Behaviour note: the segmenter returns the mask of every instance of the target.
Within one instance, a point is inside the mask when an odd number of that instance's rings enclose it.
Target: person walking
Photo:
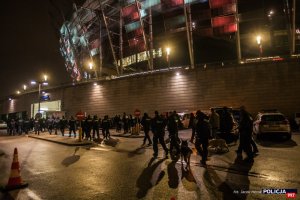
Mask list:
[[[233,128],[234,123],[233,121],[233,117],[231,113],[229,112],[227,107],[223,107],[222,114],[220,116],[220,133],[221,131],[220,137],[226,140],[227,143],[231,142],[230,141],[231,136],[231,132]]]
[[[93,118],[93,123],[92,121],[93,127],[93,139],[95,139],[95,134],[97,135],[97,139],[100,140],[99,128],[100,128],[99,120],[97,115],[94,115]]]
[[[65,129],[67,125],[67,122],[64,116],[63,116],[61,120],[59,121],[59,125],[62,136],[64,136]]]
[[[24,130],[25,134],[29,134],[28,133],[30,129],[30,121],[28,117],[29,116],[25,116],[24,123]]]
[[[190,113],[190,118],[188,128],[191,128],[192,129],[192,133],[191,140],[190,139],[191,143],[194,143],[195,133],[195,118],[194,113]]]
[[[91,132],[93,124],[93,121],[90,115],[88,115],[87,119],[85,121],[86,135],[86,139],[92,140],[91,136]]]
[[[69,130],[69,136],[70,138],[73,130],[74,135],[74,138],[76,138],[76,121],[73,116],[71,116],[69,122],[68,120]]]
[[[34,126],[35,134],[39,135],[40,131],[40,120],[36,117],[34,122]]]
[[[86,119],[88,118],[84,117],[83,120],[82,119],[80,126],[81,124],[82,132],[82,139],[87,138],[87,130]]]
[[[149,134],[151,123],[151,119],[146,112],[145,114],[144,112],[143,118],[142,116],[141,124],[143,127],[143,129],[145,134],[142,146],[144,146],[147,140],[148,140],[148,146],[152,145],[152,142],[150,137]]]
[[[59,117],[56,117],[54,121],[54,126],[53,124],[54,127],[55,135],[57,135],[57,132],[59,128],[60,121]]]
[[[174,112],[169,112],[168,122],[167,127],[169,133],[170,143],[170,147],[169,149],[170,151],[171,156],[173,152],[173,147],[174,149],[175,147],[177,156],[180,152],[180,148],[178,142],[178,125],[177,118],[175,110]]]
[[[198,153],[200,154],[202,158],[200,162],[202,165],[206,165],[207,158],[208,154],[208,141],[211,133],[210,132],[210,126],[208,121],[208,117],[202,112],[199,109],[196,114],[197,123],[196,124],[196,137],[195,148],[196,148]]]
[[[48,127],[47,128],[50,135],[52,134],[54,124],[54,120],[55,120],[53,116],[51,117],[49,117],[47,121],[47,125]]]
[[[245,161],[250,162],[254,162],[253,155],[253,153],[251,145],[252,136],[253,126],[253,121],[251,115],[246,111],[245,106],[242,106],[240,109],[240,117],[239,126],[240,138],[240,142],[238,152],[238,156],[241,156],[242,151],[244,151],[247,155],[247,159],[246,157]],[[239,153],[240,151],[240,155]]]
[[[109,115],[105,115],[103,120],[102,121],[102,127],[104,138],[104,139],[108,140],[110,138],[110,134],[109,130],[110,126],[110,122],[108,116]]]
[[[158,111],[155,111],[155,116],[152,121],[153,142],[153,149],[154,153],[153,156],[155,159],[158,155],[158,141],[159,141],[163,148],[165,152],[165,156],[168,157],[168,151],[169,151],[167,147],[166,146],[164,139],[164,130],[166,125],[166,121],[159,115]]]
[[[24,128],[23,126],[25,125],[23,124],[24,122],[22,118],[19,118],[17,121],[17,128],[18,130],[17,131],[19,135],[22,135]]]
[[[128,133],[129,125],[129,121],[128,117],[124,111],[122,119],[123,124],[124,134]]]
[[[217,137],[217,131],[219,130],[220,126],[220,118],[218,113],[212,108],[211,109],[211,114],[209,119],[209,123],[211,127],[211,130],[212,138],[216,139]]]

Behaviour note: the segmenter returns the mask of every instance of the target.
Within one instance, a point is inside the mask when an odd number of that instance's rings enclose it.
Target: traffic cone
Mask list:
[[[11,190],[23,188],[28,186],[28,183],[24,183],[22,180],[20,173],[20,168],[18,158],[18,152],[16,147],[14,150],[14,154],[13,161],[11,167],[11,171],[9,179],[7,184],[4,190],[8,191]]]

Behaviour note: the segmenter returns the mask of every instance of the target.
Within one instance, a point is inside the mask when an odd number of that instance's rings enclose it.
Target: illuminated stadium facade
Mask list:
[[[200,64],[217,61],[222,62],[227,60],[241,62],[244,58],[290,54],[290,47],[288,43],[289,33],[285,27],[279,27],[277,21],[284,25],[285,14],[266,17],[264,11],[251,10],[243,16],[238,13],[237,8],[244,10],[242,5],[237,6],[236,0],[118,0],[87,0],[81,5],[74,5],[74,11],[70,19],[64,22],[60,30],[61,53],[65,59],[66,69],[76,81],[106,77],[111,77],[178,66],[193,68]],[[262,34],[262,45],[257,45],[253,34]],[[256,27],[249,32],[249,22]],[[242,1],[246,8],[249,1]],[[300,36],[294,34],[294,42]],[[269,49],[277,49],[275,53]],[[271,24],[266,27],[265,22]],[[294,25],[295,33],[298,29]]]

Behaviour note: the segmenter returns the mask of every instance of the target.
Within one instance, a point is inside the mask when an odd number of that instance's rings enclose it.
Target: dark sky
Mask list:
[[[42,79],[42,74],[46,72],[49,76],[49,83],[52,85],[71,81],[65,69],[63,59],[60,54],[59,49],[59,44],[57,32],[55,28],[62,21],[58,14],[48,0],[11,0],[7,1],[2,1],[0,8],[0,21],[1,27],[0,36],[1,40],[0,51],[0,65],[1,69],[0,78],[0,97],[6,96],[13,93],[17,90],[21,90],[23,84],[28,84],[31,79]],[[66,0],[56,1],[65,13],[67,10],[73,8],[71,2]],[[49,15],[49,12],[58,17],[55,19]]]

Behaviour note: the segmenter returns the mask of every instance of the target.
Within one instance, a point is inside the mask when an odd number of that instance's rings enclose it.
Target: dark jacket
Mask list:
[[[199,139],[207,139],[208,141],[208,137],[209,139],[211,133],[209,132],[211,131],[209,123],[203,116],[197,116],[196,131],[196,137]]]
[[[164,133],[164,129],[166,125],[166,122],[161,116],[157,115],[153,118],[152,123],[152,131],[155,135],[160,136],[158,135],[163,135]]]
[[[149,131],[150,130],[151,122],[151,118],[147,116],[143,116],[142,121],[141,119],[141,124],[143,127],[145,131]]]
[[[178,131],[178,126],[176,118],[176,116],[172,115],[170,117],[169,115],[168,122],[168,130],[170,134],[176,134]]]

